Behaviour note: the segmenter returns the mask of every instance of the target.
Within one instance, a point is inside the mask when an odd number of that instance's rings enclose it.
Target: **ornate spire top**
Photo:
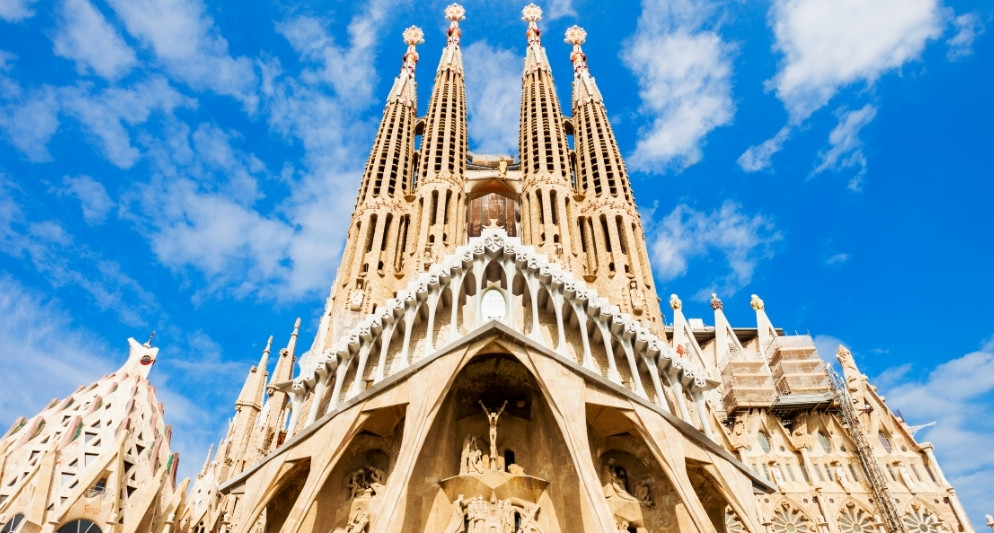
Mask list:
[[[526,35],[529,43],[532,44],[540,45],[541,30],[538,28],[537,21],[541,20],[542,16],[542,9],[534,3],[531,3],[524,7],[522,11],[522,19],[528,22],[528,28],[526,31]]]
[[[463,6],[457,3],[451,3],[445,10],[445,18],[450,21],[448,32],[447,31],[449,45],[458,45],[461,34],[461,31],[458,25],[458,21],[465,19],[465,10]]]
[[[672,310],[680,310],[682,307],[682,301],[678,298],[677,294],[671,294],[669,304]]]
[[[844,346],[840,344],[837,349],[836,356],[841,359],[851,357],[851,351]]]
[[[157,333],[153,330],[150,335],[150,336],[147,341],[142,345],[146,347],[147,348],[151,348],[151,344],[156,334]]]
[[[571,52],[570,59],[574,66],[574,71],[577,72],[587,69],[586,55],[583,52],[580,45],[585,42],[587,34],[584,29],[576,25],[567,29],[565,36],[565,42],[573,45],[573,51]]]
[[[413,75],[419,56],[416,51],[416,46],[424,42],[424,33],[418,26],[409,26],[403,33],[404,42],[408,44],[408,48],[403,57],[403,70],[407,71]]]
[[[717,311],[723,309],[723,304],[721,300],[717,297],[715,293],[712,293],[710,303],[711,309]]]
[[[759,298],[757,294],[752,294],[751,297],[750,304],[751,308],[755,311],[759,311],[764,309],[765,305],[762,299]]]

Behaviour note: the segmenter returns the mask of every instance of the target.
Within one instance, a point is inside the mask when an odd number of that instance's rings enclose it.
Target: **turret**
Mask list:
[[[236,473],[241,470],[242,464],[234,464],[231,458],[237,458],[244,463],[254,427],[262,406],[267,374],[266,369],[273,339],[270,335],[258,365],[251,368],[241,391],[235,403],[235,415],[229,428],[226,446],[218,451],[219,466],[221,470],[220,479],[226,479],[229,474]]]
[[[287,392],[279,385],[289,383],[292,379],[296,345],[301,319],[297,318],[287,346],[279,351],[279,355],[272,374],[266,387],[267,400],[260,417],[259,425],[253,435],[253,448],[261,456],[265,455],[281,445],[286,436],[286,426],[289,414],[289,398]]]
[[[566,41],[574,46],[570,57],[574,67],[572,106],[574,127],[576,190],[583,203],[576,220],[580,235],[580,248],[583,256],[582,271],[586,280],[594,283],[602,294],[625,294],[627,298],[618,298],[625,310],[657,327],[661,324],[661,315],[652,281],[644,234],[631,190],[625,166],[599,90],[588,68],[586,56],[581,47],[587,33],[576,25],[566,31]]]
[[[417,260],[416,271],[425,271],[432,264],[464,242],[464,205],[463,182],[467,159],[467,127],[464,73],[460,43],[461,30],[457,22],[465,18],[465,10],[460,4],[450,4],[444,12],[450,23],[447,33],[447,42],[438,66],[425,120],[419,160],[416,189],[416,225],[412,228],[417,230],[414,250]]]
[[[573,187],[566,130],[550,67],[537,22],[541,20],[542,10],[534,4],[529,4],[522,12],[524,20],[528,22],[526,34],[528,42],[522,78],[519,148],[524,181],[522,198],[524,241],[534,246],[542,253],[571,262],[578,247],[574,245],[576,228],[572,221],[573,201]]]

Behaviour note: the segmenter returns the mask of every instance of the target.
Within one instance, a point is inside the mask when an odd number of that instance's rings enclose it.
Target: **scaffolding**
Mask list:
[[[771,345],[770,367],[777,395],[777,403],[796,403],[801,399],[805,404],[810,400],[820,403],[834,400],[831,384],[827,368],[819,356],[810,335],[778,336]]]
[[[725,411],[730,414],[740,410],[752,408],[765,408],[774,403],[776,396],[772,374],[762,354],[751,352],[736,352],[726,359],[721,372],[724,393],[722,399]]]
[[[866,439],[862,424],[852,402],[845,384],[841,377],[833,371],[831,375],[831,380],[840,408],[837,414],[840,418],[850,437],[854,442],[859,460],[874,495],[879,508],[884,518],[884,525],[889,533],[905,533],[900,517],[889,490],[886,479],[881,470]]]

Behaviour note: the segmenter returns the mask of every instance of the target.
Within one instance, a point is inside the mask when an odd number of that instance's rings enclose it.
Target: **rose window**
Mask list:
[[[724,517],[725,531],[727,533],[748,533],[742,522],[731,506],[726,506]]]
[[[842,512],[838,520],[840,528],[843,533],[870,533],[874,531],[873,521],[867,513],[860,509],[854,508],[850,508]]]
[[[913,509],[906,514],[903,519],[904,524],[909,532],[914,533],[937,533],[944,530],[938,517],[922,508]]]
[[[799,510],[786,508],[777,510],[774,515],[772,521],[772,528],[775,533],[814,533],[812,528],[808,524],[809,521]]]

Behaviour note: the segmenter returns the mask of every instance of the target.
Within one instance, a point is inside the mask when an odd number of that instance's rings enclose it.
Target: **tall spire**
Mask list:
[[[327,308],[328,313],[322,321],[318,338],[323,338],[351,325],[358,313],[367,312],[371,301],[383,294],[391,294],[396,288],[388,286],[370,286],[371,274],[381,281],[390,272],[402,278],[409,215],[405,214],[404,201],[413,191],[416,160],[417,97],[415,72],[419,57],[415,46],[422,43],[424,34],[420,28],[412,26],[403,31],[403,39],[407,46],[399,73],[388,96],[382,118],[362,178],[342,260]]]
[[[523,218],[524,239],[543,253],[569,259],[575,249],[575,226],[567,213],[573,210],[571,197],[573,192],[569,155],[569,148],[562,114],[538,23],[542,16],[542,10],[533,3],[522,9],[522,19],[529,23],[525,34],[528,41],[523,72],[520,123],[519,149],[523,174],[522,208],[526,214]]]
[[[574,66],[572,105],[575,136],[575,158],[576,188],[585,206],[582,213],[576,220],[580,235],[584,276],[589,281],[596,281],[599,292],[629,295],[628,307],[632,313],[660,326],[661,318],[649,263],[644,234],[631,190],[627,172],[600,93],[589,70],[581,44],[585,42],[586,32],[577,25],[566,30],[566,42],[573,45],[571,60]]]
[[[419,270],[455,248],[464,225],[463,217],[459,215],[462,211],[462,181],[464,177],[468,147],[464,74],[460,44],[461,30],[458,23],[465,18],[465,9],[454,2],[445,9],[445,17],[450,23],[447,32],[447,41],[438,67],[426,117],[420,153],[417,188],[417,204],[418,214],[414,219],[421,222],[416,231],[415,251],[423,260]]]

